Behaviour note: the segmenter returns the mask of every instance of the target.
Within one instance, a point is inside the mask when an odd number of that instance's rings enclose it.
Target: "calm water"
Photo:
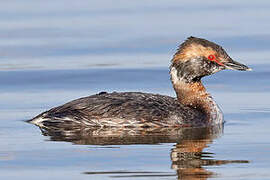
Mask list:
[[[270,129],[270,65],[269,61],[270,53],[270,36],[269,11],[270,1],[244,1],[228,1],[217,4],[207,0],[201,4],[197,1],[168,1],[164,2],[154,1],[138,2],[116,1],[16,1],[2,2],[0,8],[0,85],[0,179],[7,179],[122,179],[270,179]],[[70,131],[70,135],[49,131],[43,131],[25,121],[44,111],[73,99],[104,91],[143,91],[175,96],[169,80],[168,68],[169,62],[178,44],[189,35],[204,37],[222,45],[234,59],[252,67],[254,71],[248,72],[224,71],[203,79],[206,87],[223,110],[226,122],[224,126],[205,129],[139,130],[119,129],[83,129]]]

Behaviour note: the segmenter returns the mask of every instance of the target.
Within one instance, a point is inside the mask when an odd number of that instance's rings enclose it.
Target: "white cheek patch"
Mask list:
[[[178,82],[179,80],[178,76],[178,72],[176,68],[174,67],[172,67],[170,71],[172,81],[174,84]]]

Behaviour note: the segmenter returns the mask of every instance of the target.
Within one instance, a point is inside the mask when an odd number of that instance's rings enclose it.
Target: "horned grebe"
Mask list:
[[[28,122],[30,122],[41,127],[51,127],[55,126],[59,127],[78,126],[85,127],[89,126],[113,127],[111,126],[126,127],[182,127],[209,126],[223,123],[223,115],[221,111],[210,95],[206,91],[201,81],[202,77],[212,74],[225,69],[231,69],[243,71],[251,70],[250,68],[231,59],[222,47],[214,43],[204,39],[194,37],[190,37],[183,43],[182,43],[171,61],[170,71],[171,79],[177,98],[162,95],[137,92],[119,92],[108,93],[104,92],[72,101],[63,105],[42,113]]]

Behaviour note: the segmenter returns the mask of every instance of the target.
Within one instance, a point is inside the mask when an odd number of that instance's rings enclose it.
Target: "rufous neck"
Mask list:
[[[187,106],[197,107],[204,106],[204,104],[210,95],[207,93],[205,88],[202,84],[200,80],[196,81],[191,81],[187,79],[186,80],[186,76],[182,77],[181,74],[183,73],[179,73],[179,70],[172,66],[171,66],[170,70],[171,80],[178,99],[181,103]]]
[[[172,83],[177,96],[178,101],[183,105],[191,107],[200,111],[204,114],[205,114],[207,119],[211,120],[220,113],[220,111],[218,107],[210,95],[206,90],[201,81],[202,80],[192,81],[187,81],[187,79],[180,77],[178,71],[173,67],[171,67],[171,71],[170,71]]]
[[[210,95],[207,92],[205,88],[200,81],[195,82],[187,83],[183,81],[178,81],[177,83],[173,83],[173,86],[175,90],[177,97],[178,101],[187,106],[189,106],[200,109],[204,109],[208,108],[208,104],[210,99],[212,99]]]
[[[177,83],[173,83],[173,86],[175,90],[177,97],[178,101],[182,104],[190,107],[196,109],[201,112],[205,115],[204,120],[205,118],[205,123],[211,125],[215,124],[219,124],[223,122],[223,115],[221,111],[218,106],[210,95],[200,81],[189,83],[178,81]]]

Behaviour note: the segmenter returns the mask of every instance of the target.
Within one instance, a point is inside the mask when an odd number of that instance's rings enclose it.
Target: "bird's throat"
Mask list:
[[[207,108],[208,102],[211,97],[207,92],[205,88],[202,84],[201,81],[198,81],[190,83],[183,82],[179,81],[179,82],[173,84],[177,97],[179,101],[182,104],[196,108],[200,109],[204,109]]]
[[[176,69],[173,66],[170,71],[172,83],[177,96],[178,101],[183,105],[191,107],[200,111],[204,114],[206,115],[206,119],[210,121],[213,120],[213,114],[218,114],[220,110],[209,93],[208,93],[200,80],[196,81],[188,82],[184,79],[178,76],[179,74]]]

